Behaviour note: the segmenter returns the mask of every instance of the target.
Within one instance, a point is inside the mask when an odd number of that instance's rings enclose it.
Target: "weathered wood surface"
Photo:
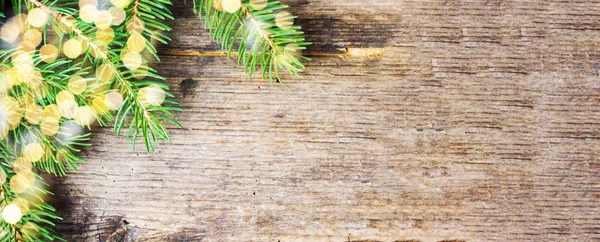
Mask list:
[[[246,241],[587,241],[600,240],[600,85],[598,74],[600,51],[600,1],[421,0],[289,0],[292,10],[314,44],[309,51],[313,55],[339,53],[338,48],[384,48],[384,55],[377,58],[315,57],[301,79],[287,80],[284,86],[271,86],[259,79],[247,79],[235,62],[220,57],[164,55],[159,67],[187,112],[177,115],[184,129],[171,128],[173,143],[164,145],[154,154],[131,150],[129,142],[103,128],[94,139],[94,146],[84,152],[89,162],[81,166],[80,172],[54,181],[55,203],[65,220],[58,227],[71,241]],[[213,51],[217,49],[200,27],[201,22],[184,6],[178,4],[173,44],[163,51]]]

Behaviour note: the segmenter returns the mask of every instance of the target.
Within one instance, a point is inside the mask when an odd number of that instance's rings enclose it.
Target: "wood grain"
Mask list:
[[[71,241],[569,241],[600,241],[600,84],[598,77],[600,51],[600,3],[595,1],[422,0],[400,1],[297,0],[288,2],[313,44],[308,53],[339,54],[339,48],[384,48],[383,56],[375,58],[314,57],[301,79],[285,79],[285,85],[270,86],[266,81],[246,78],[235,61],[213,56],[163,56],[159,68],[186,111],[176,116],[185,128],[170,127],[173,143],[162,145],[154,155],[140,150],[132,152],[128,140],[113,135],[110,129],[99,129],[92,147],[84,151],[89,162],[81,166],[80,172],[53,181],[54,203],[65,220],[57,226]],[[187,6],[177,5],[172,44],[162,51],[217,51]]]

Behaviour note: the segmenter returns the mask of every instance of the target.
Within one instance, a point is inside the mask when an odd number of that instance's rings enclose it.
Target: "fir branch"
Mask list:
[[[257,9],[247,0],[241,1],[241,6],[237,11],[230,13],[218,9],[220,6],[213,6],[221,1],[207,0],[194,0],[194,10],[200,17],[204,17],[205,28],[208,29],[214,40],[221,43],[221,47],[230,56],[237,42],[238,58],[238,64],[242,64],[250,78],[260,65],[263,78],[268,78],[273,84],[273,78],[277,78],[277,82],[281,80],[280,70],[286,69],[292,77],[299,77],[299,73],[305,68],[300,60],[309,60],[299,53],[311,44],[305,41],[304,34],[299,26],[293,26],[291,22],[293,17],[283,10],[289,7],[276,1],[268,1],[261,9]],[[285,22],[276,22],[282,18]]]

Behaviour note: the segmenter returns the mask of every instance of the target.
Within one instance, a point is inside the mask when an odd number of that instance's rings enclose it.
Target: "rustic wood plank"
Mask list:
[[[81,166],[81,172],[54,181],[55,203],[65,220],[58,227],[72,241],[182,241],[254,240],[259,241],[485,241],[489,240],[584,241],[600,240],[600,118],[598,74],[600,3],[589,1],[389,1],[330,1],[288,1],[305,20],[308,38],[316,42],[310,53],[336,53],[337,48],[384,47],[382,58],[313,58],[302,78],[271,87],[265,80],[247,79],[235,62],[219,57],[163,56],[160,70],[187,112],[177,115],[184,129],[171,128],[173,144],[165,144],[154,154],[131,150],[128,141],[113,135],[110,129],[99,129],[93,147],[84,151],[89,162]],[[186,10],[176,10],[183,13],[174,46],[165,50],[192,51],[216,50]],[[342,19],[334,28],[323,28],[330,19]]]

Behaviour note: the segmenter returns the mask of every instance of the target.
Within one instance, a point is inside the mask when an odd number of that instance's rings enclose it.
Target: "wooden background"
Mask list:
[[[55,204],[64,220],[57,228],[72,241],[492,241],[600,241],[600,82],[598,77],[600,54],[600,1],[584,0],[285,0],[306,32],[307,39],[314,43],[306,53],[313,57],[301,79],[285,79],[286,84],[271,86],[265,80],[247,79],[235,61],[218,56],[218,50],[188,6],[176,3],[172,45],[162,48],[162,63],[158,66],[186,111],[176,116],[185,128],[171,128],[173,143],[162,145],[156,153],[132,152],[128,140],[113,135],[110,128],[100,130],[91,147],[84,152],[89,162],[81,166],[80,173],[54,180]]]

